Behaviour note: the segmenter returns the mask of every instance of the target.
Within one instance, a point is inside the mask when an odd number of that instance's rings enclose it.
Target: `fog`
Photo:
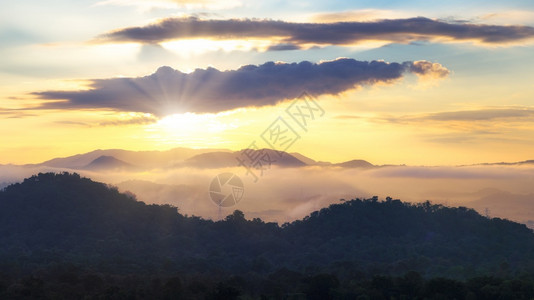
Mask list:
[[[177,207],[182,214],[199,216],[216,220],[230,214],[236,209],[242,210],[247,218],[260,218],[266,221],[274,221],[281,224],[305,217],[309,213],[345,199],[365,198],[377,195],[381,200],[388,196],[407,202],[419,202],[428,200],[450,206],[465,206],[474,208],[482,214],[509,219],[524,223],[534,219],[534,166],[521,166],[420,167],[395,166],[366,169],[314,166],[294,168],[284,168],[274,167],[265,170],[255,183],[253,176],[247,175],[245,168],[240,167],[216,169],[182,168],[164,169],[156,169],[148,171],[122,172],[104,171],[100,172],[43,167],[0,166],[0,187],[16,182],[39,172],[76,172],[91,179],[116,186],[123,192],[127,191],[135,194],[137,199],[146,203],[171,204]],[[241,178],[244,188],[243,198],[235,206],[219,208],[210,198],[209,189],[210,183],[215,176],[229,171]]]

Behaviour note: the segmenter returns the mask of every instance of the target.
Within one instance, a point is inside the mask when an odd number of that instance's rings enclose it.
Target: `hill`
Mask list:
[[[261,149],[257,150],[247,149],[234,152],[213,152],[200,154],[192,157],[177,165],[178,166],[184,166],[200,168],[215,168],[234,167],[239,165],[239,160],[243,161],[246,165],[252,164],[252,160],[251,157],[263,164],[282,167],[297,167],[306,166],[306,163],[305,163],[294,156],[288,153],[280,151],[280,152],[270,149]]]
[[[104,155],[97,158],[83,168],[83,169],[95,171],[112,170],[131,171],[137,169],[137,167],[131,164],[127,163],[112,156],[104,156]]]
[[[82,169],[100,156],[110,156],[130,164],[145,168],[164,168],[169,167],[178,162],[180,162],[199,154],[211,152],[229,152],[229,150],[220,149],[202,149],[180,148],[175,148],[167,151],[131,151],[119,149],[96,150],[86,153],[66,157],[56,158],[46,161],[36,165],[25,165],[28,166],[40,166],[60,168],[78,169]]]
[[[388,198],[380,202],[377,197],[344,201],[315,212],[304,219],[282,225],[266,223],[259,219],[247,220],[239,210],[217,222],[179,214],[177,208],[169,205],[150,205],[137,201],[133,195],[119,193],[116,188],[68,173],[58,174],[42,173],[0,190],[0,299],[126,299],[239,299],[240,294],[247,299],[416,299],[531,299],[534,295],[534,279],[527,274],[534,274],[534,233],[523,225],[497,218],[489,219],[466,207],[446,207],[429,203],[411,204]]]
[[[398,165],[374,165],[364,160],[358,159],[351,160],[339,163],[333,163],[326,161],[316,161],[302,154],[295,152],[289,153],[279,152],[285,154],[281,157],[277,151],[270,149],[263,149],[255,150],[245,149],[238,151],[233,151],[226,149],[207,149],[175,148],[164,151],[134,151],[119,149],[94,150],[90,152],[64,157],[54,158],[38,164],[28,164],[22,166],[29,167],[44,167],[63,168],[75,170],[82,170],[86,166],[96,159],[102,156],[111,156],[126,163],[134,165],[144,169],[169,168],[182,166],[204,168],[209,168],[230,167],[235,166],[234,162],[236,156],[240,156],[244,151],[252,151],[252,155],[259,151],[264,151],[268,152],[269,156],[281,158],[273,162],[273,165],[283,166],[287,167],[310,166],[334,166],[346,168],[367,168],[393,166]],[[534,160],[524,160],[526,161],[512,162],[482,163],[471,165],[461,165],[458,167],[469,166],[526,166],[534,164]],[[398,166],[404,166],[403,163]],[[213,165],[209,164],[213,161]]]
[[[250,156],[254,157],[258,156],[260,160],[263,160],[263,163],[269,163],[272,165],[283,167],[299,167],[306,166],[306,163],[289,153],[281,151],[277,151],[266,148],[257,150],[243,149],[237,153],[242,157],[246,154],[248,150]]]
[[[337,166],[345,168],[371,168],[375,167],[374,165],[364,160],[350,160],[352,161],[348,161],[341,163],[336,164],[333,166]]]
[[[304,163],[308,165],[316,165],[318,162],[304,155],[297,152],[291,152],[293,153],[289,153],[289,154],[298,159]]]
[[[185,160],[185,161],[176,165],[176,166],[181,167],[183,166],[201,168],[215,168],[234,167],[237,165],[236,156],[233,152],[210,152],[197,155]]]
[[[74,174],[58,174],[46,173],[31,177],[0,192],[0,265],[16,261],[29,268],[53,262],[70,262],[112,272],[132,272],[172,270],[205,272],[211,270],[223,270],[233,273],[255,270],[260,273],[276,268],[327,270],[341,262],[349,268],[392,274],[400,274],[409,270],[416,270],[426,275],[465,277],[499,271],[503,262],[507,264],[507,273],[533,269],[534,247],[534,234],[524,226],[507,220],[485,218],[471,209],[461,207],[453,208],[427,203],[413,205],[389,198],[382,202],[375,198],[366,200],[354,199],[322,209],[301,220],[279,226],[273,223],[265,223],[259,219],[248,220],[237,210],[223,221],[218,222],[180,215],[175,207],[164,205],[147,205],[108,186]],[[256,266],[261,261],[262,267]]]
[[[120,165],[122,169],[132,168],[128,164],[136,167],[133,169],[146,169],[179,167],[212,168],[234,167],[238,165],[236,158],[241,157],[247,151],[253,156],[260,154],[270,158],[271,164],[282,167],[296,167],[308,165],[296,157],[297,156],[315,164],[314,161],[299,154],[291,154],[283,152],[279,152],[269,149],[232,151],[224,149],[202,149],[176,148],[165,151],[132,151],[117,149],[97,150],[82,154],[48,160],[39,164],[25,165],[27,167],[45,167],[64,168],[76,170],[83,170],[85,169],[96,170],[100,169],[102,163],[104,170],[109,165]],[[112,157],[116,162],[108,162]]]

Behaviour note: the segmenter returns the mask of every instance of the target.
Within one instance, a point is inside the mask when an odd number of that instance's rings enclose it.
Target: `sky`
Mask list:
[[[298,152],[317,160],[339,162],[362,158],[375,164],[456,165],[534,159],[534,3],[527,1],[372,1],[136,0],[23,1],[0,0],[0,164],[24,164],[101,149],[165,150],[177,147],[243,149],[257,141],[259,147],[281,147],[289,152]],[[266,137],[278,125],[286,126],[295,139],[280,146]]]

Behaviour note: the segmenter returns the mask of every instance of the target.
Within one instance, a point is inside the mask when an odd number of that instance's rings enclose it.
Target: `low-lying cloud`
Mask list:
[[[270,62],[260,65],[247,65],[235,70],[221,71],[214,68],[198,69],[190,73],[184,73],[169,67],[161,67],[154,73],[145,77],[98,79],[90,81],[90,89],[75,91],[48,91],[32,93],[37,97],[46,101],[36,108],[45,109],[110,109],[119,111],[149,113],[159,117],[176,113],[190,112],[195,113],[216,113],[246,107],[258,107],[274,105],[283,101],[296,98],[304,91],[313,96],[334,95],[360,86],[381,83],[389,83],[402,78],[407,72],[422,77],[445,77],[449,71],[439,64],[423,61],[396,63],[389,63],[382,61],[359,61],[347,58],[341,58],[336,60],[317,63],[305,61],[298,63],[278,63]]]
[[[376,195],[383,199],[388,196],[411,202],[419,202],[428,200],[449,205],[459,205],[477,208],[482,214],[488,207],[492,217],[503,217],[522,222],[534,219],[534,187],[532,183],[534,168],[532,164],[525,165],[493,166],[436,167],[387,166],[373,169],[320,167],[278,168],[274,167],[267,172],[255,183],[242,167],[215,169],[184,168],[166,169],[157,169],[149,171],[102,171],[76,170],[83,175],[99,181],[117,185],[121,191],[129,191],[135,193],[138,199],[147,203],[170,204],[177,206],[181,213],[216,219],[220,211],[209,197],[209,184],[214,177],[223,172],[232,172],[243,180],[245,189],[243,198],[237,205],[222,209],[223,216],[230,213],[235,209],[243,210],[247,218],[258,217],[268,221],[286,222],[301,218],[332,203],[339,203],[340,199],[364,198]],[[38,172],[61,172],[65,168],[9,166],[0,166],[0,188],[10,183],[19,181]]]
[[[303,23],[299,23],[271,20],[246,19],[206,20],[195,17],[167,18],[146,26],[128,27],[103,34],[97,37],[95,41],[100,43],[113,42],[132,42],[150,44],[173,40],[197,38],[221,39],[236,39],[259,38],[269,39],[278,38],[284,43],[297,44],[336,45],[351,45],[372,40],[400,43],[407,43],[419,40],[431,40],[472,41],[488,44],[502,44],[519,42],[534,37],[534,28],[527,26],[511,26],[476,24],[464,22],[449,22],[421,17],[413,18],[380,20],[368,22]]]

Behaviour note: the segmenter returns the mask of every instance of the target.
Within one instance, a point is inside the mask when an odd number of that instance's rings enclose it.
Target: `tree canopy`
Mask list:
[[[303,219],[281,225],[264,222],[260,219],[247,220],[243,212],[237,210],[219,222],[179,214],[178,208],[168,205],[149,205],[138,201],[131,195],[119,193],[116,188],[68,173],[42,173],[0,190],[0,268],[4,273],[28,276],[37,270],[66,265],[112,276],[135,274],[142,276],[181,274],[185,277],[202,274],[223,278],[236,275],[256,278],[268,286],[269,276],[299,281],[295,292],[320,295],[312,289],[333,290],[341,288],[349,278],[360,278],[370,285],[390,286],[394,289],[422,288],[440,291],[445,285],[454,290],[462,290],[465,286],[453,288],[461,280],[483,276],[509,278],[534,273],[534,233],[524,225],[497,218],[489,219],[466,207],[448,207],[428,202],[412,204],[389,198],[380,202],[377,197],[344,201],[314,212]],[[235,284],[227,284],[213,285],[213,293],[236,295]],[[168,289],[180,289],[179,280],[171,281]],[[282,281],[277,288],[288,290],[293,289]],[[88,281],[100,281],[95,276]]]

